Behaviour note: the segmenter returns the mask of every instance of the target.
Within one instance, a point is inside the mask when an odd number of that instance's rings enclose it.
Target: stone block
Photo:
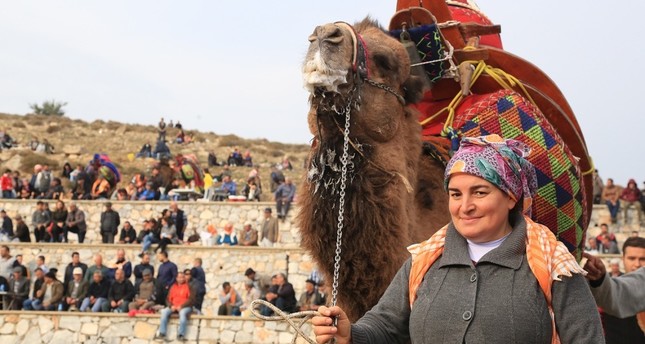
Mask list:
[[[81,327],[81,333],[87,335],[91,336],[95,336],[98,334],[99,326],[99,325],[93,322],[89,322],[91,323],[83,323]]]
[[[235,343],[235,334],[237,334],[233,331],[227,330],[225,330],[220,333],[220,337],[219,339],[220,343],[225,344]]]
[[[0,328],[0,334],[7,335],[5,334],[10,334],[14,333],[14,328],[15,330],[16,325],[12,323],[6,323],[1,327]]]
[[[73,332],[79,332],[81,327],[81,322],[79,321],[79,317],[65,316],[64,316],[60,318],[58,326],[59,329],[67,329]]]
[[[48,318],[44,316],[40,316],[38,319],[38,326],[40,330],[41,335],[43,335],[49,332],[53,329],[54,325],[52,321]]]
[[[118,323],[112,323],[107,329],[103,331],[101,335],[104,337],[129,337],[133,335],[133,327],[131,322],[122,322]]]
[[[75,337],[73,333],[67,330],[59,330],[54,333],[49,344],[66,344],[72,342],[74,342],[73,338]]]
[[[21,337],[25,335],[29,329],[30,325],[29,324],[29,320],[25,319],[21,319],[17,324],[15,330],[17,335]]]
[[[135,323],[134,330],[134,337],[140,339],[147,339],[149,340],[154,338],[154,334],[155,334],[158,328],[158,326],[149,323],[144,321],[138,321]]]
[[[241,332],[237,332],[235,338],[235,343],[244,344],[253,342],[253,332],[247,333],[249,332],[239,331]]]
[[[25,343],[40,343],[41,341],[41,335],[39,329],[36,327],[31,327],[28,331],[26,335],[24,336],[23,341]]]

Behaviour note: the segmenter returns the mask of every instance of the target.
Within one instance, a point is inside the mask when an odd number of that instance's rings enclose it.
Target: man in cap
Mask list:
[[[66,266],[64,278],[64,285],[66,289],[66,293],[70,282],[74,279],[73,272],[76,268],[80,268],[82,272],[83,278],[88,268],[88,266],[80,261],[80,256],[78,252],[73,252],[71,258],[72,256],[72,261]]]
[[[100,231],[102,238],[102,243],[114,243],[114,237],[117,233],[120,222],[120,218],[119,213],[113,210],[111,202],[105,202],[105,211],[101,213],[100,220]]]
[[[21,310],[24,302],[28,298],[30,286],[29,280],[23,275],[22,267],[18,266],[13,269],[13,278],[10,280],[8,294],[3,304],[7,310]]]
[[[144,269],[142,272],[142,279],[135,284],[135,295],[133,300],[129,303],[128,307],[130,312],[138,310],[147,310],[152,308],[156,303],[156,294],[157,286],[156,281],[153,277],[153,273],[151,269]]]
[[[52,270],[46,273],[44,278],[45,282],[35,296],[42,297],[42,301],[39,299],[34,300],[31,304],[31,309],[36,310],[44,310],[48,311],[52,310],[56,310],[59,304],[62,301],[64,293],[64,288],[62,283],[56,279],[56,272]]]
[[[275,243],[279,242],[279,235],[278,220],[272,216],[272,208],[265,208],[264,213],[264,220],[262,224],[262,231],[261,229],[262,238],[259,246],[266,247],[274,247]]]
[[[82,300],[84,299],[88,291],[89,286],[88,282],[83,279],[84,273],[83,269],[79,266],[73,267],[73,279],[68,282],[66,296],[64,302],[64,306],[71,311],[78,311],[78,309],[81,305]]]
[[[306,279],[305,290],[301,295],[299,299],[297,307],[301,311],[317,310],[319,306],[322,305],[321,301],[321,297],[316,289],[316,282],[311,279]]]

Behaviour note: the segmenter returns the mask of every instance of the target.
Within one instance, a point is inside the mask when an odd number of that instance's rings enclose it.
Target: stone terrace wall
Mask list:
[[[299,249],[286,250],[274,248],[218,247],[209,247],[177,245],[171,245],[168,250],[170,259],[176,264],[180,270],[192,267],[193,258],[203,258],[203,267],[206,273],[207,290],[202,311],[207,315],[216,315],[219,304],[218,293],[223,282],[228,281],[241,293],[242,289],[242,283],[245,279],[244,272],[249,266],[260,273],[270,275],[279,272],[288,272],[289,281],[294,285],[297,298],[304,289],[305,280],[309,277],[313,269],[312,258]],[[23,254],[23,262],[32,272],[36,265],[36,257],[43,254],[46,258],[46,265],[50,268],[59,268],[57,277],[63,281],[65,268],[71,260],[71,252],[78,251],[82,262],[93,266],[92,258],[95,253],[102,253],[104,262],[107,266],[115,258],[117,249],[122,248],[126,250],[126,257],[132,262],[133,268],[139,261],[137,255],[139,251],[139,245],[90,245],[68,244],[42,244],[16,243],[6,243],[10,249],[12,257],[18,254]],[[155,266],[156,272],[159,265],[157,259],[153,256],[150,262]]]
[[[254,224],[253,228],[259,229],[263,219],[263,210],[267,207],[271,207],[275,216],[275,204],[271,202],[179,202],[179,208],[185,212],[188,220],[187,232],[189,236],[195,230],[200,231],[205,229],[210,224],[215,224],[220,230],[222,221],[231,221],[237,230],[241,230],[245,221],[250,221]],[[119,212],[122,223],[129,220],[137,231],[141,229],[143,220],[152,217],[158,217],[162,210],[169,208],[169,202],[119,201],[113,201],[113,209]],[[104,201],[75,201],[79,208],[85,212],[88,229],[85,242],[90,243],[101,244],[101,239],[99,227],[100,214],[104,209]],[[25,222],[33,232],[31,217],[36,208],[37,200],[12,200],[0,199],[0,209],[5,209],[8,215],[13,218],[18,214],[25,218]],[[300,241],[299,231],[293,223],[294,216],[298,208],[294,206],[288,215],[286,221],[280,223],[281,247],[299,247]],[[76,235],[72,233],[69,236],[70,241],[76,240]],[[54,209],[55,201],[49,201],[50,209]]]
[[[46,312],[0,312],[0,336],[3,344],[34,343],[59,344],[75,343],[96,344],[102,343],[111,344],[139,344],[154,343],[153,338],[160,321],[158,316],[139,316],[131,318],[121,314],[89,314]],[[218,343],[225,344],[234,343],[238,344],[259,343],[291,343],[293,331],[287,328],[286,323],[265,322],[255,319],[228,317],[216,317],[194,316],[190,321],[187,330],[188,343]],[[168,337],[172,342],[176,337],[178,319],[171,319],[168,328]],[[302,327],[306,334],[312,333],[310,325],[306,324]],[[306,343],[304,339],[299,338],[297,343]]]

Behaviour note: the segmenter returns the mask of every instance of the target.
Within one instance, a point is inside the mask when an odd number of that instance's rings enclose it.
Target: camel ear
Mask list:
[[[403,85],[404,97],[406,104],[413,104],[418,102],[422,99],[425,92],[426,88],[425,84],[422,78],[414,75],[410,75],[410,77],[405,81]]]

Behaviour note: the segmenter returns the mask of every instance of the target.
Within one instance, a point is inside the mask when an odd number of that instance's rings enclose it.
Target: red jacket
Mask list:
[[[3,174],[1,178],[0,176],[0,189],[3,191],[9,191],[13,189],[13,180],[11,176],[7,176],[6,174]]]
[[[167,301],[168,299],[168,305],[182,308],[187,307],[192,307],[194,303],[194,294],[191,289],[188,283],[178,284],[176,283],[172,285],[169,291]]]

